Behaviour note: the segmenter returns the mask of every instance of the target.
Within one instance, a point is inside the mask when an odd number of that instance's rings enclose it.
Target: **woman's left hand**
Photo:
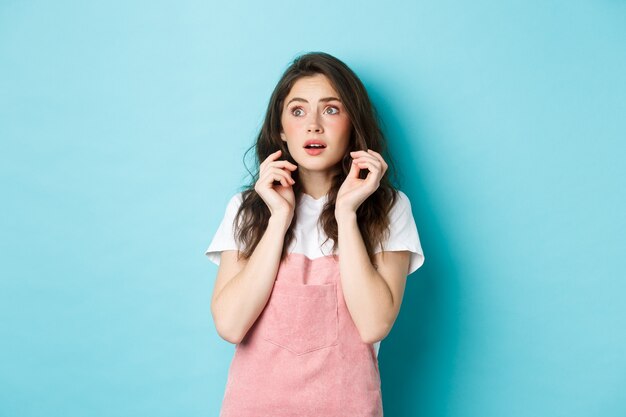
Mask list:
[[[361,150],[359,151],[349,152],[353,159],[349,173],[338,191],[335,207],[335,213],[352,212],[356,212],[357,208],[372,194],[379,188],[380,181],[387,169],[388,165],[379,153],[370,149],[366,151]],[[370,171],[365,179],[359,179],[359,171],[366,168]]]

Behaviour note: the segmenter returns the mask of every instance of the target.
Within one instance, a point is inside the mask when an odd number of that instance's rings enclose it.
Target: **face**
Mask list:
[[[316,171],[332,170],[342,159],[349,145],[351,123],[344,106],[339,96],[324,74],[316,74],[312,76],[303,77],[297,80],[284,101],[281,117],[282,130],[281,139],[286,142],[290,153],[299,166],[307,170]],[[305,148],[310,141],[324,144],[325,148]]]

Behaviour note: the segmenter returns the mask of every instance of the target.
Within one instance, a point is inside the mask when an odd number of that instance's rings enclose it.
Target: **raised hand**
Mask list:
[[[370,149],[366,151],[361,150],[359,151],[349,152],[353,159],[349,173],[339,189],[335,206],[335,213],[352,212],[356,212],[357,208],[372,194],[379,188],[380,181],[387,169],[388,165],[379,153]],[[365,179],[359,179],[359,171],[366,168],[370,171]]]
[[[264,201],[270,210],[272,216],[285,216],[285,218],[292,218],[295,207],[295,196],[292,186],[295,182],[291,177],[291,173],[298,167],[286,160],[277,160],[283,151],[278,150],[267,157],[260,165],[259,178],[256,183],[254,189]],[[275,180],[281,183],[278,185],[274,185]]]

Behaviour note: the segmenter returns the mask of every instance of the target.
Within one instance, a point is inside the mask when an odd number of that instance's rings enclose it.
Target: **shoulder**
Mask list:
[[[404,192],[400,190],[396,190],[396,197],[389,214],[392,219],[396,218],[404,213],[411,213],[411,203],[409,198]]]
[[[242,200],[243,202],[243,197],[244,191],[240,191],[242,192],[237,192],[232,195],[229,201],[229,203],[241,204]]]
[[[404,192],[400,190],[396,190],[397,194],[396,205],[399,205],[403,207],[410,207],[411,203],[409,198]]]
[[[421,266],[424,261],[424,256],[415,220],[412,211],[410,199],[404,192],[397,190],[396,199],[390,211],[389,218],[389,234],[384,245],[384,251],[407,251],[411,252],[408,273],[409,275]]]
[[[229,200],[227,204],[227,211],[232,212],[234,209],[234,211],[238,210],[238,209],[241,204],[243,200],[243,190],[242,192],[238,192],[232,195]]]
[[[223,219],[224,227],[233,227],[235,219],[243,200],[243,192],[239,192],[232,194],[227,203],[224,211],[224,215]]]
[[[395,200],[388,214],[389,225],[392,235],[405,235],[410,232],[411,232],[416,228],[411,206],[411,202],[408,196],[402,190],[395,190],[397,194],[396,195]]]

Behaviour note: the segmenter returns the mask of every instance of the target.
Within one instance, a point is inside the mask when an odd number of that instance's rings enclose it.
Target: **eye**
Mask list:
[[[300,116],[304,113],[301,107],[295,107],[291,109],[291,114],[295,116]],[[296,112],[302,112],[298,114]]]
[[[333,106],[330,106],[326,109],[332,109],[336,111],[328,114],[335,114],[339,113],[339,109],[337,107]]]

